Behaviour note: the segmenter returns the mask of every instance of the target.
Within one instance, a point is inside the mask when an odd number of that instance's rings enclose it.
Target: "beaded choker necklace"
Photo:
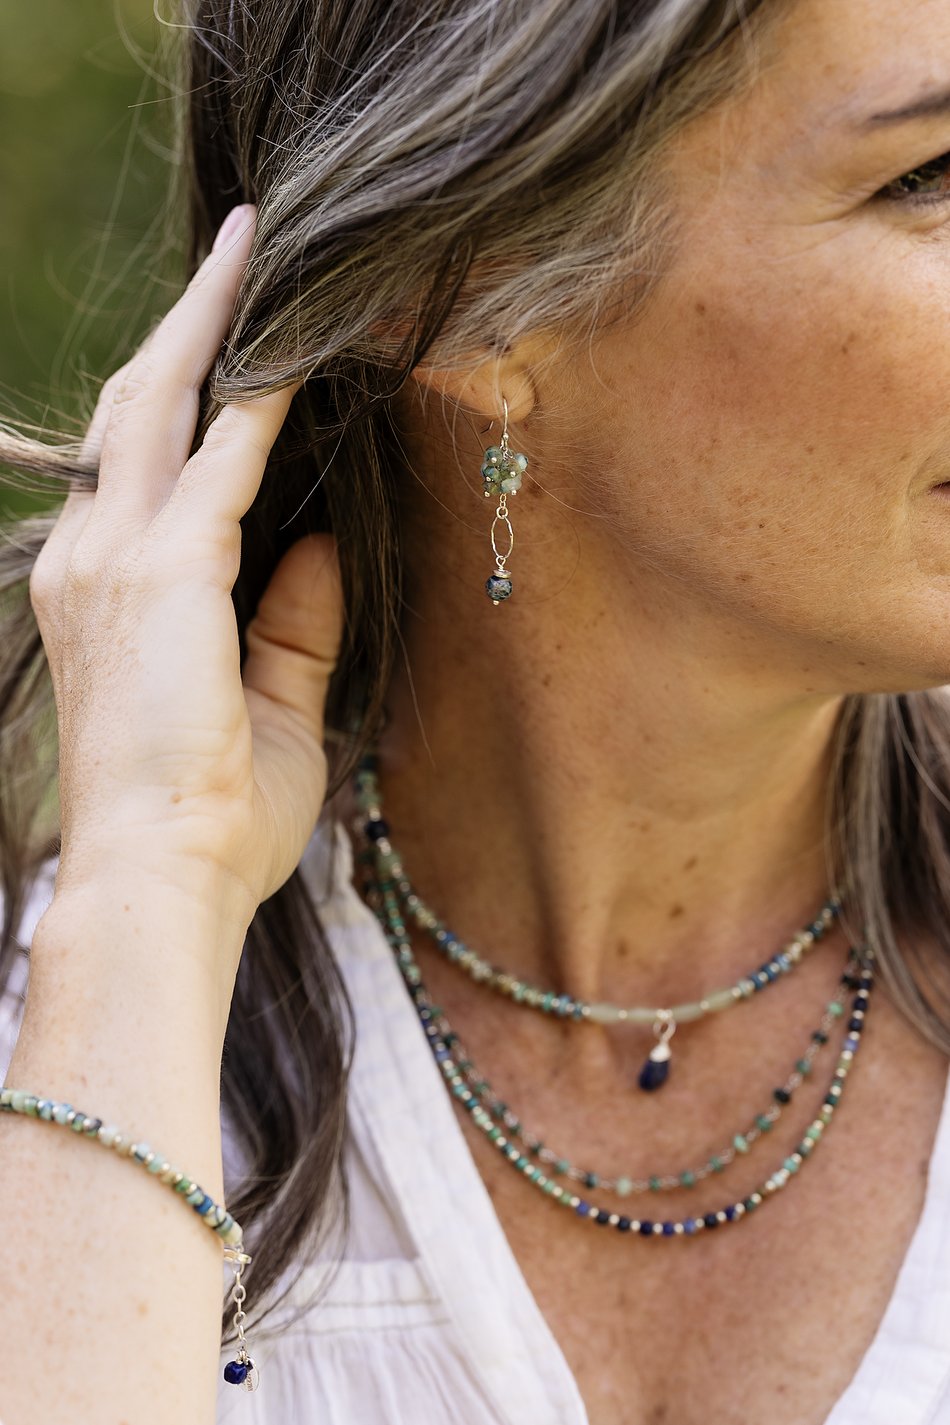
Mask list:
[[[485,987],[500,992],[525,1007],[582,1023],[611,1024],[615,1023],[652,1024],[657,1041],[639,1073],[639,1087],[650,1092],[663,1086],[669,1075],[673,1055],[669,1042],[679,1024],[691,1022],[741,1003],[793,971],[806,952],[823,937],[840,912],[842,900],[835,894],[822,908],[812,923],[798,932],[776,955],[729,987],[717,990],[696,1001],[670,1006],[620,1006],[605,1002],[591,1003],[531,985],[478,955],[448,929],[412,887],[400,856],[389,840],[389,826],[383,817],[375,753],[363,758],[355,778],[356,801],[362,815],[357,829],[374,844],[377,878],[391,879],[406,915],[430,936],[444,956]]]
[[[412,951],[403,907],[432,934],[439,948],[463,946],[431,913],[411,887],[400,857],[391,844],[379,799],[375,755],[364,758],[356,775],[356,793],[360,814],[353,826],[362,839],[356,860],[363,873],[363,893],[386,934],[435,1060],[450,1091],[511,1166],[552,1199],[589,1221],[644,1236],[690,1236],[743,1218],[782,1188],[803,1167],[830,1125],[860,1043],[874,977],[874,952],[870,946],[850,947],[840,984],[854,992],[849,1015],[843,990],[828,1002],[808,1045],[784,1084],[772,1090],[773,1103],[701,1166],[636,1178],[627,1175],[609,1176],[578,1167],[526,1129],[510,1107],[495,1096],[490,1084],[468,1055],[440,1006],[432,1003]],[[598,1206],[557,1179],[626,1196],[692,1186],[742,1160],[767,1135],[813,1066],[813,1060],[829,1042],[834,1024],[847,1015],[847,1027],[824,1101],[792,1153],[749,1193],[715,1210],[677,1220],[639,1219]],[[658,1087],[642,1080],[651,1062],[668,1069],[668,1059],[653,1060],[656,1051],[665,1047],[677,1019],[695,1018],[748,997],[791,969],[809,946],[819,939],[840,909],[841,901],[835,896],[806,931],[800,932],[782,953],[764,966],[737,986],[698,1002],[693,1015],[680,1015],[681,1005],[661,1013],[647,1008],[601,1020],[583,1012],[583,1002],[570,1001],[571,1009],[564,1009],[565,998],[525,986],[520,1003],[579,1022],[651,1021],[669,1032],[651,1053],[640,1079],[641,1087]],[[455,959],[474,979],[519,999],[508,986],[523,984],[464,948]],[[745,983],[754,983],[755,989],[733,993]]]

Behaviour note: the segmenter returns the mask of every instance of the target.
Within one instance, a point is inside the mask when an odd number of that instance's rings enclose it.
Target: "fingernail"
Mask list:
[[[216,252],[240,230],[252,213],[254,205],[248,204],[241,204],[232,209],[225,219],[220,227],[213,243],[212,252]]]

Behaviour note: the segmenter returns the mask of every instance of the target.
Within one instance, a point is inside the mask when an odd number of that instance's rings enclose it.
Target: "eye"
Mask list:
[[[913,205],[931,204],[950,200],[950,150],[943,155],[902,175],[881,189],[876,196],[888,201]],[[939,186],[933,189],[929,186],[935,183]],[[910,184],[910,188],[900,188],[905,184]]]

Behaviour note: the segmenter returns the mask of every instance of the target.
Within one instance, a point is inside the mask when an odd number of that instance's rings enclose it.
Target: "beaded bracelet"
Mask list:
[[[89,1116],[67,1103],[55,1101],[5,1086],[0,1091],[0,1112],[13,1112],[59,1124],[114,1150],[121,1156],[140,1164],[149,1172],[179,1195],[224,1242],[224,1257],[233,1266],[235,1278],[231,1298],[237,1305],[234,1321],[241,1345],[236,1358],[225,1365],[223,1373],[224,1380],[250,1391],[258,1388],[260,1371],[248,1354],[243,1324],[246,1313],[241,1308],[247,1292],[240,1278],[244,1267],[253,1259],[243,1250],[243,1231],[240,1225],[224,1207],[215,1203],[196,1182],[144,1142],[136,1142],[114,1125],[104,1125],[101,1119]]]

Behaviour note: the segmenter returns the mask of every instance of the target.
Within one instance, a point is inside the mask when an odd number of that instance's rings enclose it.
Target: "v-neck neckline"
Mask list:
[[[342,968],[353,993],[358,1039],[349,1090],[372,1138],[372,1148],[387,1176],[396,1202],[427,1272],[452,1319],[472,1371],[493,1398],[498,1422],[510,1425],[589,1425],[586,1409],[571,1370],[521,1271],[457,1118],[392,951],[376,917],[352,884],[354,850],[344,825],[337,820],[338,891],[346,903],[345,923],[359,932],[347,946]]]
[[[347,905],[346,922],[366,929],[351,948],[358,1025],[361,1009],[372,1023],[356,1053],[351,1088],[413,1240],[457,1328],[472,1368],[496,1401],[498,1420],[510,1425],[591,1425],[573,1372],[522,1271],[465,1136],[382,927],[353,884],[354,850],[344,824],[333,822],[338,856],[336,889]],[[924,1205],[881,1322],[854,1375],[825,1418],[824,1425],[916,1425],[931,1425],[935,1406],[950,1385],[950,1335],[946,1284],[950,1279],[950,1066],[930,1159]],[[893,1352],[914,1352],[913,1379],[893,1369]]]

